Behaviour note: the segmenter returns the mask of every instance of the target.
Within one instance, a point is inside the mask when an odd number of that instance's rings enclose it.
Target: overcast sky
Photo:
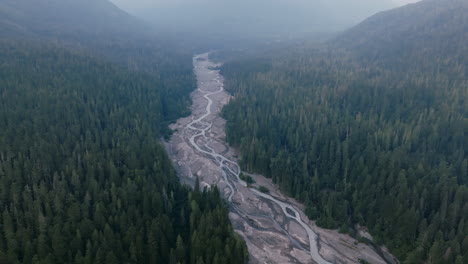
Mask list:
[[[201,2],[207,0],[109,0],[111,1],[123,9],[127,11],[132,13],[141,11],[145,9],[153,8],[162,7],[169,5],[174,5],[186,3]],[[390,0],[399,5],[404,5],[410,3],[418,2],[420,0]],[[349,2],[353,2],[355,0],[346,0]],[[229,0],[232,1],[237,1],[235,0]],[[218,0],[221,1],[223,0]],[[254,1],[256,0],[251,0]],[[379,0],[374,0],[377,1]]]
[[[159,29],[168,32],[178,32],[178,34],[203,34],[217,38],[235,37],[242,38],[255,38],[283,36],[337,32],[344,30],[357,24],[367,18],[381,11],[387,10],[418,0],[110,0],[123,9],[149,22]]]
[[[404,5],[406,4],[418,2],[420,0],[395,0],[393,1],[399,5]]]

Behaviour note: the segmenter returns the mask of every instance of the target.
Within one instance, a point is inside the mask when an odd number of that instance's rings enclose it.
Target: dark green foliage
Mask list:
[[[245,173],[240,173],[239,178],[244,181],[248,184],[252,184],[255,183],[255,182],[251,176],[247,175],[243,174]]]
[[[384,242],[399,256],[404,258],[408,253],[419,248],[423,252],[427,252],[434,241],[434,235],[441,229],[444,253],[454,242],[459,249],[468,232],[464,224],[468,215],[467,139],[464,130],[467,126],[466,118],[467,84],[451,82],[446,78],[436,79],[431,76],[414,74],[410,79],[402,79],[385,72],[369,73],[365,71],[346,74],[335,71],[330,67],[319,65],[315,68],[312,64],[293,70],[280,67],[267,74],[256,74],[238,79],[235,75],[227,74],[227,87],[232,91],[235,86],[236,99],[225,109],[224,114],[227,119],[227,138],[230,143],[239,147],[243,153],[241,164],[244,169],[265,174],[279,184],[282,190],[305,202],[310,201],[305,212],[320,225],[329,228],[339,228],[343,222],[350,224],[360,223],[370,227],[377,240]],[[460,248],[456,254],[464,252]]]
[[[213,263],[217,255],[220,263],[245,263],[247,256],[245,244],[233,231],[228,218],[226,209],[217,189],[202,192],[181,187],[162,146],[158,141],[165,120],[173,118],[186,110],[181,103],[166,114],[164,103],[168,89],[158,89],[163,85],[192,79],[191,72],[176,72],[162,80],[149,73],[137,73],[92,57],[83,52],[48,44],[31,44],[1,41],[0,48],[0,206],[0,262],[23,263],[198,263]],[[164,67],[164,61],[160,61],[160,67]]]
[[[286,56],[275,56],[268,67],[263,65],[257,70],[244,71],[244,62],[231,62],[223,67],[227,88],[236,98],[223,110],[227,121],[227,140],[242,151],[241,165],[245,170],[258,172],[272,178],[282,190],[305,203],[305,213],[322,227],[346,230],[345,225],[352,227],[357,223],[368,227],[378,243],[385,243],[404,263],[417,263],[423,260],[433,263],[468,262],[468,185],[468,138],[466,133],[468,126],[468,84],[466,80],[468,69],[468,58],[463,40],[467,38],[466,24],[457,25],[449,19],[442,21],[458,30],[451,42],[453,48],[447,50],[437,44],[426,43],[427,48],[412,51],[411,56],[395,53],[389,59],[372,57],[372,51],[351,48],[345,51],[336,49],[298,50]],[[389,52],[384,45],[382,54]],[[453,19],[461,18],[458,13]]]
[[[99,58],[105,57],[106,60],[116,63],[130,71],[149,73],[157,83],[157,88],[160,92],[161,100],[161,113],[165,123],[161,123],[163,135],[167,137],[170,133],[167,124],[182,115],[189,114],[190,99],[189,94],[195,87],[192,70],[192,54],[190,50],[180,49],[174,40],[164,40],[144,23],[121,10],[108,0],[91,0],[73,1],[51,0],[7,0],[0,2],[0,33],[2,40],[18,40],[32,42],[60,43],[59,45],[69,49],[78,50]]]
[[[369,61],[402,73],[407,73],[415,68],[435,71],[447,71],[446,63],[434,64],[434,58],[441,58],[452,57],[456,54],[466,55],[468,51],[468,33],[468,15],[468,0],[449,0],[445,1],[425,0],[414,5],[410,5],[380,13],[367,19],[359,25],[339,36],[332,44],[340,47],[357,51],[357,58]]]
[[[263,186],[259,186],[258,189],[260,192],[265,193],[269,193],[269,189],[267,187]]]
[[[197,263],[201,260],[205,263],[247,263],[248,259],[248,253],[244,242],[241,237],[233,232],[224,202],[221,197],[217,188],[212,188],[210,192],[205,190],[201,193],[196,187],[194,191],[189,197],[186,216],[189,216],[183,226],[190,227],[190,240],[191,252],[187,256],[188,258],[187,263]]]

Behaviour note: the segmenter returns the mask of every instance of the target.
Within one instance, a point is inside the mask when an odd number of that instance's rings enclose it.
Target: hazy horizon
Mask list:
[[[286,37],[296,35],[337,32],[348,28],[381,11],[388,10],[417,0],[280,0],[239,0],[235,1],[223,0],[131,0],[111,0],[119,7],[130,13],[146,20],[162,30],[173,32],[201,34],[212,36],[218,36],[222,38],[256,38],[278,36]]]
[[[171,6],[189,3],[194,3],[194,0],[109,0],[124,10],[130,13],[138,13],[145,10],[145,9],[163,7]],[[389,0],[394,3],[396,7],[412,3],[418,2],[421,0]],[[198,0],[197,3],[207,0]]]

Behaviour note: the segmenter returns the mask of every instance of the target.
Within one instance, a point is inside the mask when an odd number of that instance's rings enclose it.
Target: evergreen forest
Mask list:
[[[192,190],[181,186],[158,138],[161,128],[168,116],[164,115],[164,97],[158,88],[162,84],[150,74],[132,72],[80,52],[49,44],[40,44],[32,46],[28,43],[2,42],[0,46],[1,61],[0,72],[0,201],[2,211],[0,237],[0,260],[10,263],[245,263],[247,255],[245,245],[241,238],[234,234],[227,215],[227,209],[216,188],[209,190]],[[174,114],[187,111],[183,108]]]
[[[468,263],[468,88],[467,17],[468,5],[462,1],[452,1],[448,4],[434,1],[424,1],[419,4],[379,14],[327,44],[314,46],[298,46],[287,51],[230,62],[224,65],[222,71],[226,79],[226,87],[236,98],[224,109],[224,116],[227,120],[227,141],[239,148],[242,154],[241,165],[245,171],[261,173],[272,179],[283,191],[305,203],[307,216],[320,226],[355,235],[355,225],[367,226],[376,244],[384,244],[404,263]],[[386,27],[401,21],[401,27]],[[442,36],[451,36],[450,41]]]
[[[200,190],[181,185],[160,141],[171,134],[167,124],[188,113],[191,102],[188,94],[196,87],[192,69],[192,51],[140,32],[146,27],[107,1],[67,1],[39,0],[34,3],[20,0],[0,2],[0,147],[0,263],[110,263],[169,263],[174,264],[247,263],[248,253],[244,241],[234,232],[228,217],[228,208],[216,188]]]

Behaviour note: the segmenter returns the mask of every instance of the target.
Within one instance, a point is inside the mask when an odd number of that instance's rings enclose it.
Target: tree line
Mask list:
[[[468,110],[467,106],[468,94],[466,75],[466,55],[452,50],[452,56],[434,56],[430,66],[420,67],[408,67],[404,73],[396,70],[406,60],[374,62],[349,50],[322,47],[311,49],[300,49],[280,55],[227,63],[223,66],[222,73],[226,78],[226,87],[235,97],[222,113],[227,120],[227,141],[241,149],[241,165],[244,170],[261,173],[271,178],[287,193],[305,203],[307,215],[320,226],[355,234],[354,228],[357,223],[368,227],[376,242],[388,246],[395,255],[405,263],[468,263],[468,140],[466,136]],[[410,64],[414,65],[418,54],[413,54]],[[418,60],[425,64],[428,60],[425,55]]]
[[[158,138],[166,132],[166,122],[187,112],[188,91],[194,82],[190,66],[171,71],[176,62],[186,61],[191,64],[191,58],[154,56],[161,73],[156,75],[154,71],[130,70],[83,50],[65,44],[35,43],[28,41],[1,41],[0,46],[0,172],[0,263],[246,263],[248,255],[245,243],[233,230],[229,221],[227,209],[217,189],[194,190],[180,185],[170,162]]]

